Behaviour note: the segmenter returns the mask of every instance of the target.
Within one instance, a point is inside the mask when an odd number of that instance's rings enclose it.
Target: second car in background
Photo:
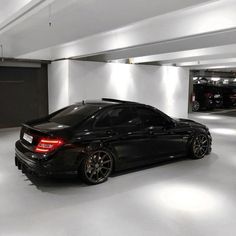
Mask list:
[[[216,108],[221,108],[223,105],[223,98],[222,94],[218,88],[217,86],[202,84],[194,84],[193,89],[193,98],[192,96],[193,102],[193,111],[208,110],[210,110]]]

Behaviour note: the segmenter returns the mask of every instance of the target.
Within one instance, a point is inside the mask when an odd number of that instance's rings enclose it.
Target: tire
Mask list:
[[[16,156],[15,158],[15,165],[17,168],[18,165],[18,161]]]
[[[191,143],[190,148],[190,154],[192,159],[201,159],[206,155],[208,154],[209,150],[209,140],[206,134],[204,133],[199,133],[197,134],[196,134]]]
[[[113,169],[113,158],[111,153],[106,150],[97,150],[87,155],[80,165],[78,172],[79,176],[82,180],[84,182],[88,184],[93,185],[102,183],[106,181],[110,175]]]
[[[200,103],[198,101],[194,101],[192,106],[192,110],[195,112],[199,111],[200,109]]]

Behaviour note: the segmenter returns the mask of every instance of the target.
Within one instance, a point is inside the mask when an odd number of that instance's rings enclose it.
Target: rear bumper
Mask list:
[[[32,152],[30,155],[30,152],[25,152],[24,147],[19,143],[21,142],[17,141],[15,147],[15,163],[18,168],[19,169],[23,171],[21,172],[31,172],[41,176],[51,175],[52,171],[50,167],[51,166],[49,162],[43,160],[39,160],[36,156],[34,160],[32,157]],[[31,158],[30,156],[31,154]]]
[[[17,169],[22,170],[23,173],[30,173],[35,174],[39,176],[46,176],[52,174],[44,168],[40,166],[32,164],[33,163],[30,163],[23,161],[22,160],[17,154],[15,157],[15,165],[19,168]]]
[[[42,154],[38,154],[28,150],[22,143],[18,140],[15,145],[15,163],[18,168],[24,172],[30,172],[42,176],[61,174],[68,173],[74,173],[78,171],[78,167],[80,164],[82,159],[77,150],[65,148],[57,151],[57,152],[46,155]]]

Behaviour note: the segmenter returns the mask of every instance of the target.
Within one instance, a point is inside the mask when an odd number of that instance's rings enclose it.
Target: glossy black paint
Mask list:
[[[16,164],[19,169],[35,172],[40,175],[44,175],[71,172],[77,172],[82,160],[90,153],[95,150],[104,149],[110,152],[114,160],[114,170],[120,170],[153,163],[163,160],[188,155],[191,142],[195,134],[201,132],[207,135],[211,145],[211,137],[207,128],[203,125],[187,119],[172,119],[160,111],[152,107],[142,104],[130,102],[107,100],[101,101],[81,103],[61,110],[41,119],[35,120],[22,125],[20,137],[15,146],[16,154]],[[54,122],[56,115],[68,109],[72,110],[76,108],[82,109],[85,105],[89,115],[79,120],[78,124],[73,122],[73,126]],[[101,127],[98,122],[110,112],[116,112],[118,108],[122,111],[132,111],[131,114],[135,117],[127,124],[118,126],[111,124]],[[37,144],[42,137],[64,138],[65,143],[62,147],[48,154],[41,154],[34,151]],[[153,126],[145,112],[153,114],[153,117],[159,117],[160,124]],[[33,136],[33,140],[32,145],[22,138],[24,133]],[[63,119],[63,122],[68,122],[68,119]],[[156,119],[151,122],[156,123]],[[209,145],[209,153],[211,148]]]
[[[226,86],[224,87],[218,87],[219,92],[222,94],[223,100],[223,107],[226,108],[235,107],[236,105],[236,88],[232,86]]]
[[[199,109],[201,110],[205,109],[206,110],[210,110],[215,108],[219,108],[223,106],[223,98],[222,94],[217,86],[210,85],[206,84],[194,84],[193,86],[193,90],[195,97],[195,101],[197,101],[199,103],[200,107]]]

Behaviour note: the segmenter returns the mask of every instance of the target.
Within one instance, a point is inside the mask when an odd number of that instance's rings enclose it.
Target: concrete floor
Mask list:
[[[87,236],[115,236],[168,235],[183,236],[236,235],[236,125],[236,112],[232,112],[228,115],[220,113],[213,114],[201,113],[191,115],[191,118],[208,125],[212,132],[213,140],[213,153],[203,160],[183,160],[134,171],[130,173],[124,173],[111,177],[108,182],[97,186],[86,186],[75,178],[42,180],[35,178],[28,178],[14,167],[14,142],[18,139],[19,133],[16,129],[0,130],[0,236],[7,236],[28,236],[67,235],[72,236],[76,235]]]

